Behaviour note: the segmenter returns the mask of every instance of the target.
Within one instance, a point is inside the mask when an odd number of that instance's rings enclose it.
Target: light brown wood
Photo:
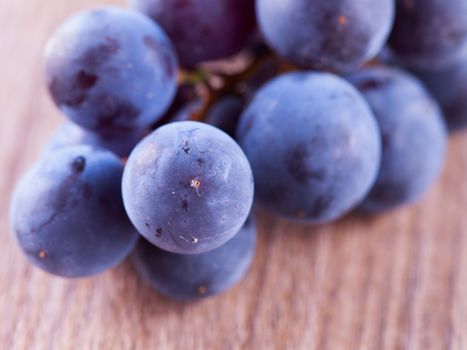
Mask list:
[[[88,280],[71,281],[49,276],[28,264],[16,246],[8,227],[8,207],[13,184],[38,156],[49,135],[61,119],[46,93],[41,76],[41,56],[45,41],[57,24],[76,10],[99,4],[94,0],[5,0],[0,2],[1,43],[0,48],[1,81],[0,86],[0,220],[0,349],[316,349],[320,350],[361,349],[401,349],[414,350],[467,349],[467,185],[467,134],[454,136],[451,140],[446,170],[442,178],[421,203],[410,208],[372,219],[353,217],[334,224],[317,228],[307,228],[277,219],[259,212],[260,242],[252,270],[244,281],[228,293],[199,303],[183,304],[169,301],[158,296],[137,278],[130,264],[126,263],[115,270]]]

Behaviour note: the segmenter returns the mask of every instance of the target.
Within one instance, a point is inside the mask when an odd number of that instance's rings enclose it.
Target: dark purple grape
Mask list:
[[[436,71],[432,70],[411,70],[425,85],[438,102],[442,108],[447,125],[450,131],[455,131],[467,129],[467,65],[466,61],[461,61],[460,63],[448,68]]]
[[[46,152],[54,151],[61,148],[74,145],[87,145],[99,147],[106,149],[114,153],[120,157],[124,158],[128,157],[132,150],[145,135],[147,131],[142,132],[140,131],[133,132],[129,134],[124,134],[101,136],[90,131],[84,129],[70,122],[66,122],[60,127],[56,131],[49,142],[46,148]]]
[[[224,292],[240,281],[247,272],[251,264],[254,254],[256,242],[256,228],[253,220],[249,219],[236,236],[220,247],[206,253],[195,255],[184,255],[167,252],[142,239],[133,253],[133,262],[138,272],[151,286],[154,290],[166,296],[181,300],[196,300]]]
[[[12,227],[21,248],[32,263],[50,273],[67,277],[83,277],[100,273],[117,265],[131,252],[139,236],[128,219],[124,210],[121,195],[121,182],[123,167],[118,157],[108,151],[88,146],[71,146],[48,154],[26,174],[16,188],[11,204],[10,216]]]
[[[123,177],[123,196],[126,210],[135,227],[152,243],[165,250],[182,254],[192,254],[201,253],[217,248],[235,235],[244,223],[252,207],[254,185],[251,169],[243,152],[233,139],[218,129],[203,123],[186,121],[171,123],[160,128],[143,140],[130,155]]]
[[[75,123],[102,135],[121,133],[130,133],[147,128],[162,116],[172,101],[176,88],[177,62],[171,43],[163,31],[148,18],[136,12],[108,6],[76,14],[65,22],[56,32],[50,40],[46,48],[45,59],[46,80],[52,97],[61,110]]]
[[[396,0],[396,17],[393,31],[390,38],[390,45],[392,49],[403,62],[413,68],[435,70],[450,66],[460,60],[467,58],[467,1],[463,0]]]
[[[278,75],[279,75],[280,71],[280,62],[274,59],[268,59],[251,75],[244,81],[244,93],[247,100],[250,101],[253,99],[258,89]]]
[[[383,148],[381,169],[375,185],[362,205],[361,210],[368,212],[378,212],[398,207],[412,202],[420,198],[428,189],[438,177],[444,164],[447,139],[446,130],[440,109],[418,80],[401,70],[379,66],[364,69],[351,75],[349,79],[363,93],[370,105],[377,119],[382,135]]]
[[[231,136],[234,137],[237,125],[240,117],[244,108],[244,104],[243,99],[239,97],[234,95],[226,95],[215,103],[208,112],[206,117],[205,122],[218,128],[222,130]]]
[[[188,119],[177,120],[177,114],[182,110],[188,105],[190,105],[193,101],[197,101],[198,96],[196,90],[196,86],[188,84],[180,84],[177,89],[176,95],[170,107],[166,112],[163,117],[151,126],[151,130],[154,130],[168,123],[175,121],[183,121]]]
[[[212,105],[207,112],[205,117],[204,122],[208,124],[216,127],[225,132],[230,136],[234,137],[239,118],[244,108],[244,103],[241,97],[233,95],[226,95]],[[178,111],[169,121],[170,122],[186,121],[191,120],[196,113],[200,112],[202,105],[200,100],[193,100]]]
[[[151,17],[167,31],[175,46],[182,66],[190,68],[201,62],[228,57],[236,53],[246,45],[248,38],[253,31],[255,22],[254,5],[254,0],[130,0],[131,6]]]
[[[259,204],[283,216],[312,223],[321,223],[338,219],[359,204],[367,194],[374,182],[379,168],[381,147],[380,134],[374,117],[367,104],[357,90],[344,80],[334,75],[325,73],[289,73],[276,78],[259,90],[253,101],[242,115],[237,133],[237,137],[252,166],[256,185],[256,199]]]
[[[168,121],[168,123],[177,122],[188,121],[192,120],[195,115],[200,112],[200,111],[202,107],[202,103],[200,99],[198,98],[188,102],[177,111],[173,114],[173,115]]]
[[[301,67],[344,72],[353,70],[378,54],[383,47],[389,34],[393,22],[394,12],[394,0],[388,0],[257,0],[256,7],[257,15],[260,28],[266,40],[276,52]]]

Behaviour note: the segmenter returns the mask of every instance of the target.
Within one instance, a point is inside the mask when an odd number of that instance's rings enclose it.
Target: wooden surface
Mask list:
[[[252,270],[243,282],[227,294],[195,304],[179,304],[159,297],[137,278],[130,264],[126,263],[115,270],[89,280],[71,281],[49,276],[29,265],[18,250],[8,228],[8,204],[14,182],[37,157],[48,136],[61,119],[46,94],[41,78],[41,53],[46,39],[56,25],[73,11],[98,4],[96,0],[2,0],[0,4],[1,41],[0,50],[0,169],[1,215],[0,248],[0,349],[291,349],[421,349],[467,349],[467,176],[467,133],[451,139],[447,168],[442,178],[421,204],[375,219],[349,218],[333,225],[312,229],[285,222],[260,213],[260,242]]]

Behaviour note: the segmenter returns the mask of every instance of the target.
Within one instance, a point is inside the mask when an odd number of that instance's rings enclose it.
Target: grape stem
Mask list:
[[[201,105],[198,111],[192,114],[191,120],[196,121],[204,121],[209,110],[218,100],[227,94],[231,93],[240,94],[237,87],[246,80],[253,74],[267,61],[274,58],[274,57],[271,51],[267,51],[253,58],[249,64],[241,71],[231,75],[220,72],[208,72],[204,70],[200,70],[192,72],[181,72],[181,80],[186,84],[198,85],[200,91]],[[210,82],[210,78],[216,77],[222,80],[222,86],[216,89]]]

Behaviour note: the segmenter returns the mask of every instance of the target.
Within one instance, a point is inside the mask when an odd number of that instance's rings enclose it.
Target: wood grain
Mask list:
[[[0,233],[0,349],[320,349],[401,349],[414,350],[467,349],[467,176],[467,134],[454,136],[451,141],[446,170],[442,178],[420,205],[369,220],[357,217],[348,218],[332,225],[316,228],[307,228],[258,213],[261,233],[257,255],[252,270],[243,282],[227,294],[198,303],[180,304],[159,297],[137,278],[130,264],[126,263],[115,270],[88,280],[71,281],[49,276],[30,266],[19,252],[8,228],[8,203],[15,181],[38,156],[47,138],[61,119],[46,94],[41,75],[41,54],[46,39],[61,20],[77,10],[99,4],[92,0],[20,0],[0,2],[1,43],[0,48],[1,77],[0,92],[0,207],[1,222]]]

